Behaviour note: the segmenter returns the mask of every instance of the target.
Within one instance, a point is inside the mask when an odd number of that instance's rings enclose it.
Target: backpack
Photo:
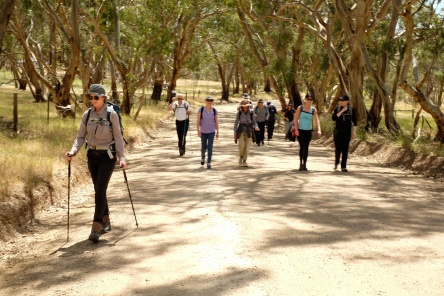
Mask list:
[[[250,116],[252,124],[253,124],[254,121],[253,116],[254,115],[253,112],[250,111],[249,114],[250,112]],[[253,128],[252,132],[252,136],[253,142],[257,141],[255,139],[255,133]],[[238,111],[237,116],[238,120],[240,120],[240,118],[242,111]],[[237,144],[237,139],[236,142]]]
[[[109,122],[109,126],[112,131],[112,123],[110,119],[111,113],[113,111],[115,111],[117,113],[119,121],[121,132],[123,137],[123,129],[123,128],[121,116],[121,109],[118,105],[111,102],[106,102],[107,106],[107,119],[105,119]],[[89,108],[86,120],[86,123],[88,123],[90,116],[91,112],[91,108]],[[127,144],[129,143],[123,138],[123,139],[126,145]]]
[[[286,134],[286,137],[291,141],[295,142],[296,141],[296,137],[294,134],[293,136],[295,127],[294,122],[290,127]]]
[[[240,120],[240,116],[242,112],[243,111],[239,111],[237,115],[238,116],[238,120]],[[250,116],[252,123],[253,121],[253,112],[250,112]]]
[[[188,111],[188,107],[189,107],[188,103],[184,102],[184,107],[186,110],[187,111]],[[173,109],[174,113],[175,113],[178,107],[177,103],[176,105],[176,107],[177,108]]]
[[[201,110],[199,111],[201,115],[201,118],[200,118],[202,121],[203,114],[203,110],[205,106],[203,106],[199,109]],[[213,106],[212,110],[213,108],[213,115],[216,116],[216,110]],[[214,118],[215,120],[217,119],[215,118]]]

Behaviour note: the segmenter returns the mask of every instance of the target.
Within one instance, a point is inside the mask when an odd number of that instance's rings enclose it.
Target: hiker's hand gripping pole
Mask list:
[[[125,182],[127,185],[127,187],[128,191],[131,204],[134,216],[135,217],[136,227],[138,227],[138,224],[135,211],[131,195],[128,182],[125,169],[121,166],[124,176]]]

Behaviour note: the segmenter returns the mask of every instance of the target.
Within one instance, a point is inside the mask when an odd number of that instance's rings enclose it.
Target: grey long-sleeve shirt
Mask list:
[[[102,148],[108,147],[115,142],[116,153],[120,161],[125,161],[124,146],[124,141],[122,136],[118,114],[112,110],[110,116],[110,122],[107,121],[108,106],[105,104],[99,111],[96,111],[94,106],[92,107],[88,123],[86,121],[88,113],[88,109],[83,115],[79,130],[76,138],[71,149],[71,154],[75,155],[80,149],[86,141],[89,146],[104,147]],[[112,128],[109,126],[111,121]]]

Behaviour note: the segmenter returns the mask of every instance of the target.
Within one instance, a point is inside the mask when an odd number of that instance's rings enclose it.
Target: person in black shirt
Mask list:
[[[335,149],[335,164],[334,169],[336,170],[340,160],[341,155],[342,153],[341,168],[341,172],[347,172],[347,160],[348,156],[349,144],[352,138],[356,138],[356,132],[357,120],[356,113],[349,104],[349,97],[346,95],[339,97],[339,105],[334,111],[332,115],[332,120],[335,121],[334,137]]]
[[[285,135],[286,135],[288,131],[292,125],[294,121],[294,115],[295,111],[293,108],[293,104],[291,103],[289,103],[284,111],[285,129]],[[287,139],[287,136],[284,138]]]

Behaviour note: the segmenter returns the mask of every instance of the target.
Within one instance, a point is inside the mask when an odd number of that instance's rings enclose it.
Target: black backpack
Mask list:
[[[117,113],[119,121],[121,132],[123,137],[123,129],[123,128],[121,116],[121,109],[118,105],[111,102],[106,102],[107,106],[107,120],[109,123],[110,128],[112,131],[112,123],[110,119],[111,113],[113,111],[115,111]],[[91,112],[91,108],[89,108],[86,120],[86,123],[88,123],[90,116]],[[123,139],[126,145],[127,144],[129,143],[123,138]]]

